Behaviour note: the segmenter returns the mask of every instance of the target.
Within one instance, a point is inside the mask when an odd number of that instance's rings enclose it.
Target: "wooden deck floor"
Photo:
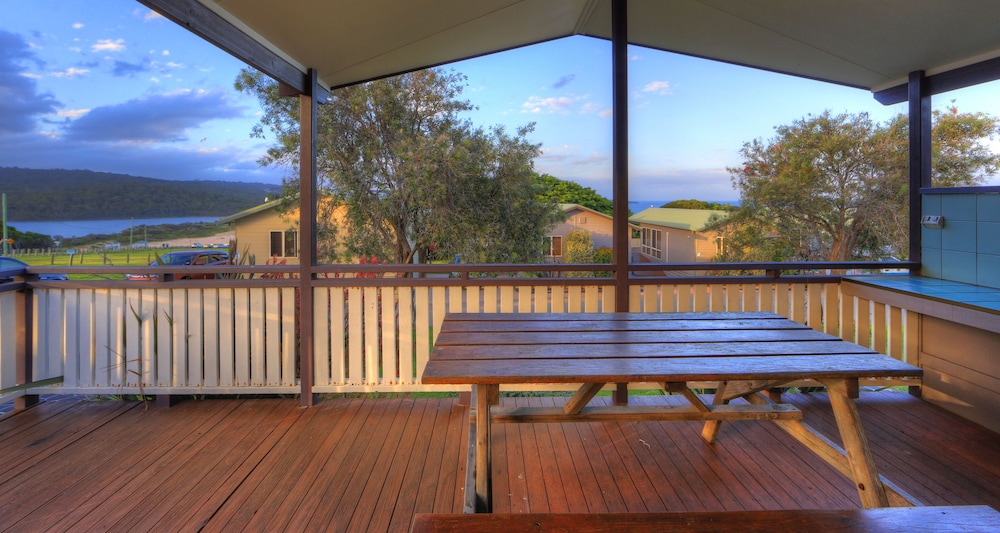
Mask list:
[[[461,512],[467,410],[452,399],[322,399],[314,409],[299,408],[296,400],[250,399],[184,401],[167,410],[120,402],[52,402],[0,419],[0,531],[82,530],[159,531],[405,531],[416,512]],[[695,423],[512,424],[495,426],[494,498],[497,512],[615,512],[844,508],[858,507],[858,497],[850,483],[770,423],[748,422],[725,424],[716,445],[703,444]],[[986,504],[1000,509],[1000,436],[900,392],[864,393],[858,404],[880,467],[888,478],[927,504]],[[806,411],[806,420],[838,442],[825,394],[785,396]],[[550,398],[504,398],[504,402],[551,406],[563,400]],[[676,397],[632,397],[633,403],[672,402]]]

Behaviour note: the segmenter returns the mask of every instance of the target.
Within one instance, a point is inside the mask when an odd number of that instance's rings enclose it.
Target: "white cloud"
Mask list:
[[[161,52],[163,56],[168,56],[170,55],[170,51],[165,49]]]
[[[43,76],[37,74],[25,72],[23,72],[19,74],[19,75],[26,78],[33,79],[41,79],[42,77]]]
[[[70,78],[89,74],[89,69],[82,69],[71,67],[64,71],[58,72],[53,72],[52,76],[59,78],[65,77]]]
[[[530,113],[534,114],[541,113],[568,113],[577,102],[587,99],[587,96],[569,96],[551,97],[545,98],[537,96],[531,96],[526,102],[521,105],[522,113]]]
[[[614,110],[609,108],[604,110],[599,113],[599,116],[603,118],[608,118],[613,116]]]
[[[143,18],[146,21],[154,20],[159,19],[163,19],[164,17],[160,14],[152,10],[148,10],[150,11],[147,11]]]
[[[114,40],[108,39],[101,39],[91,46],[91,50],[95,52],[114,52],[121,51],[125,49],[124,39],[118,39]]]
[[[170,62],[166,63],[167,66],[173,68],[180,68],[184,66],[183,64],[175,62]]]
[[[84,115],[90,111],[90,109],[76,109],[74,110],[63,110],[57,111],[57,116],[62,117],[74,119]]]
[[[74,23],[72,26],[73,29],[81,29],[85,26],[84,25],[83,23],[76,22],[78,23]]]
[[[649,83],[641,89],[641,92],[648,93],[655,93],[661,95],[671,94],[670,82],[666,81],[654,81]]]

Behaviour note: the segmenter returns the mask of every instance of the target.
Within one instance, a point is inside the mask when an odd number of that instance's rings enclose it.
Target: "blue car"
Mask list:
[[[11,270],[20,270],[29,266],[29,265],[15,258],[4,256],[0,256],[0,272]],[[68,274],[39,274],[39,280],[44,281],[63,281],[68,280]],[[8,276],[4,274],[0,274],[0,282],[7,282],[12,280],[14,276]]]

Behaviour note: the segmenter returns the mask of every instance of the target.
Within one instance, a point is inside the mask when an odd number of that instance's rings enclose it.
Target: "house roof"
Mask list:
[[[630,217],[629,221],[634,224],[640,224],[653,225],[692,231],[703,231],[710,218],[714,215],[722,217],[729,217],[729,211],[664,208],[650,208]]]
[[[230,223],[276,207],[281,204],[284,200],[283,198],[278,198],[247,209],[225,217],[219,218],[216,222],[220,224],[225,224]]]
[[[570,211],[577,210],[584,211],[596,215],[609,219],[609,220],[613,218],[612,216],[578,204],[572,203],[562,203],[558,204],[560,208],[563,212],[568,214]]]
[[[382,0],[366,2],[239,0],[139,0],[280,80],[283,65],[303,73],[313,68],[324,88],[336,87],[563,37],[579,35],[611,39],[611,0]],[[874,90],[905,85],[909,73],[922,69],[928,76],[1000,56],[1000,32],[995,31],[1000,15],[1000,3],[993,0],[810,0],[629,0],[628,41],[633,44]],[[267,49],[267,57],[248,57],[247,48],[228,38],[234,31]]]

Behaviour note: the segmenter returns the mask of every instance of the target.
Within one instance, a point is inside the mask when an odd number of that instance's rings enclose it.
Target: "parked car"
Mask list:
[[[172,252],[165,254],[150,263],[150,266],[211,266],[232,264],[228,252],[212,250],[193,250]],[[174,279],[214,279],[216,275],[203,273],[197,274],[183,274],[179,272],[174,274]],[[146,280],[157,279],[158,275],[132,274],[125,274],[125,280]]]
[[[15,258],[4,256],[0,256],[0,271],[11,270],[19,270],[29,266],[25,263]],[[39,274],[39,280],[46,281],[64,281],[69,279],[67,274]],[[7,282],[12,280],[12,277],[0,276],[0,282]]]

